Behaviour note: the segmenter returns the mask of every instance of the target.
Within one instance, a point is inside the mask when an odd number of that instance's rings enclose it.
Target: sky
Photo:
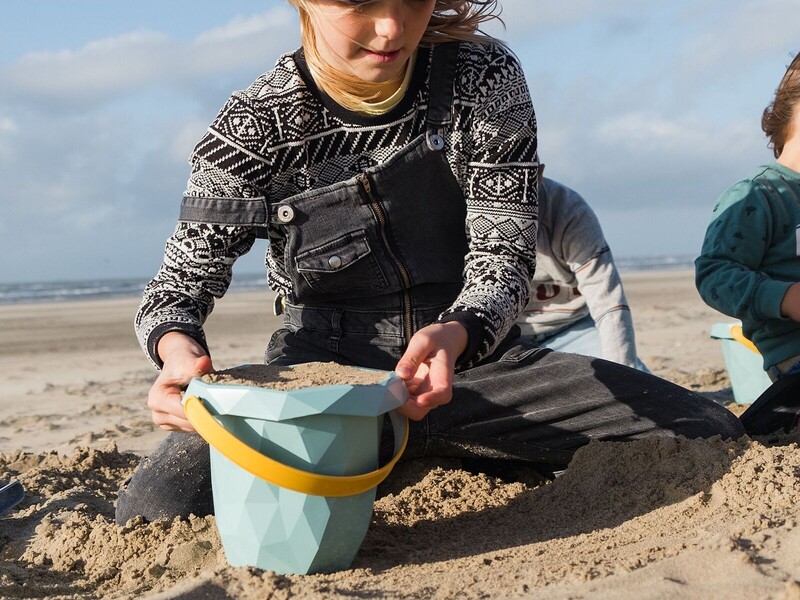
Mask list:
[[[296,15],[284,0],[139,0],[131,4],[99,0],[37,0],[33,2],[4,2],[0,10],[0,283],[153,276],[161,262],[165,240],[173,231],[188,172],[187,156],[232,91],[243,88],[300,43]],[[537,115],[540,153],[547,175],[577,189],[595,210],[616,258],[697,255],[714,201],[725,188],[774,157],[760,128],[760,117],[792,56],[800,49],[797,27],[800,5],[797,0],[500,0],[506,27],[491,26],[489,32],[507,41],[522,63]],[[257,246],[236,265],[236,272],[256,272],[262,268],[264,247]]]

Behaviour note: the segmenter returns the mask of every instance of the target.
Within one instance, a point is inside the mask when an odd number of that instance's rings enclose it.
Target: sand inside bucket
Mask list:
[[[291,390],[332,385],[363,385],[376,384],[387,379],[389,371],[369,370],[339,364],[332,362],[311,362],[292,366],[258,365],[248,365],[212,372],[205,375],[200,379],[208,383],[222,383],[263,387],[279,390]]]

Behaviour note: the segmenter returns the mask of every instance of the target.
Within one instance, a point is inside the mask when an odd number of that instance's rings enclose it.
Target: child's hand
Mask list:
[[[796,321],[800,322],[800,281],[790,286],[785,294],[780,306],[781,314],[786,317]]]
[[[150,390],[148,397],[148,406],[151,410],[153,422],[165,430],[190,432],[195,430],[186,418],[181,402],[182,394],[193,377],[198,377],[212,370],[212,363],[210,358],[199,344],[190,337],[179,332],[169,332],[158,341],[158,353],[163,362],[162,370]]]
[[[452,383],[456,360],[467,347],[468,335],[466,328],[455,320],[451,322],[432,324],[419,330],[410,341],[407,349],[395,368],[396,373],[405,380],[410,396],[407,402],[397,411],[413,420],[421,420],[431,410],[452,400]]]

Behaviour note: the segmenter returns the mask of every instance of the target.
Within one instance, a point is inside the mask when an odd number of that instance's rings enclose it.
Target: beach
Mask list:
[[[566,471],[552,482],[511,482],[464,471],[456,461],[429,459],[401,464],[375,504],[373,523],[351,569],[329,575],[285,575],[228,565],[211,517],[146,524],[135,520],[120,528],[113,521],[115,493],[142,456],[153,450],[166,434],[153,426],[145,401],[156,372],[139,347],[132,329],[138,298],[118,299],[0,306],[0,376],[5,385],[0,424],[0,481],[18,480],[26,487],[26,499],[0,520],[0,598],[527,598],[681,598],[740,597],[800,599],[800,510],[796,505],[800,468],[796,435],[750,440],[645,440],[627,443],[596,442],[579,451]],[[623,281],[633,311],[639,354],[653,373],[708,396],[738,414],[745,408],[734,403],[719,341],[709,338],[712,323],[731,320],[706,306],[695,292],[691,270],[623,272]],[[265,346],[281,320],[271,315],[272,292],[233,292],[219,302],[206,327],[215,369],[262,362]]]

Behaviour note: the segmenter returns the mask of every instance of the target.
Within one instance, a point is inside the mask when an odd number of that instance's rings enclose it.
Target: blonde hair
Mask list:
[[[339,104],[350,110],[361,111],[365,102],[373,102],[378,99],[387,86],[399,87],[406,74],[402,71],[391,81],[379,83],[364,81],[356,77],[340,71],[326,64],[319,52],[310,12],[313,8],[309,7],[311,0],[287,0],[290,4],[296,8],[300,17],[301,40],[308,66],[316,84]],[[431,47],[437,44],[452,41],[499,42],[494,38],[480,30],[482,24],[494,20],[502,22],[496,0],[436,0],[432,16],[419,45]],[[357,6],[353,6],[351,10],[358,10]]]

